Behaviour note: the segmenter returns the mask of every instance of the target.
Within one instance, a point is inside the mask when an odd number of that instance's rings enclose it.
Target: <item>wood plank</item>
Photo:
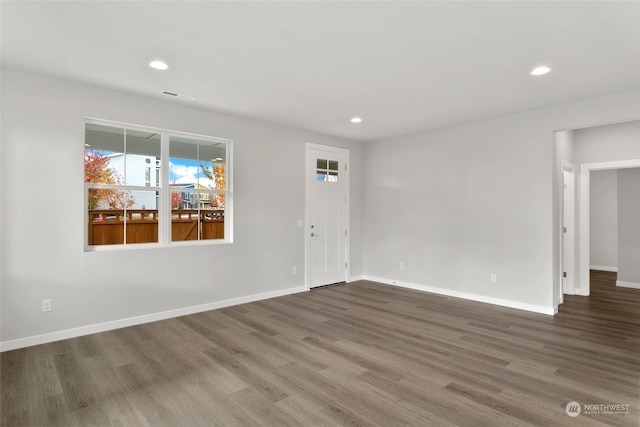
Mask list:
[[[532,425],[637,426],[640,422],[640,291],[615,287],[615,272],[592,272],[591,297],[568,296],[555,317],[361,281],[82,337],[1,353],[0,425],[121,426],[206,425],[234,426],[275,425],[417,425]],[[573,400],[585,404],[613,404],[630,405],[627,414],[580,414],[578,419],[569,418],[564,407]]]

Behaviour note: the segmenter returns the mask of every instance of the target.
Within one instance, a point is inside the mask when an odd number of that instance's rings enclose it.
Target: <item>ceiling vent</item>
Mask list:
[[[162,94],[170,96],[189,101],[194,101],[195,99],[195,97],[187,95],[177,93],[165,90],[164,90],[160,92],[162,93]]]

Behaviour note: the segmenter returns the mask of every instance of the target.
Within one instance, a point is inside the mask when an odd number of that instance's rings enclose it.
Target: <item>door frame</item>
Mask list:
[[[562,161],[562,183],[563,187],[562,200],[562,211],[561,230],[562,248],[561,255],[562,259],[560,273],[561,274],[560,281],[561,285],[559,294],[557,298],[556,304],[563,302],[564,294],[575,295],[575,289],[577,273],[575,252],[576,244],[576,230],[575,226],[576,222],[575,196],[576,192],[576,166],[572,163],[566,161]],[[569,177],[568,182],[565,182],[564,175],[565,172],[569,173]],[[564,271],[567,273],[566,280],[563,276]],[[566,225],[567,231],[562,230]]]
[[[599,170],[622,169],[640,167],[640,159],[634,159],[630,160],[613,161],[593,163],[585,163],[580,166],[580,193],[579,214],[580,228],[579,232],[580,252],[580,264],[579,287],[576,288],[576,294],[588,296],[590,293],[590,216],[589,208],[590,204],[590,172]]]
[[[345,208],[345,226],[346,230],[345,259],[346,266],[344,279],[347,284],[350,280],[350,239],[351,235],[350,224],[350,151],[346,149],[307,142],[305,144],[305,164],[304,168],[305,174],[304,178],[305,192],[304,246],[305,286],[305,290],[310,290],[310,287],[309,248],[311,238],[307,228],[311,220],[311,194],[309,181],[307,179],[307,174],[311,173],[315,173],[315,169],[308,171],[309,159],[311,155],[311,150],[318,150],[331,152],[340,154],[345,156],[345,161],[346,169],[343,174],[344,178],[346,203]]]

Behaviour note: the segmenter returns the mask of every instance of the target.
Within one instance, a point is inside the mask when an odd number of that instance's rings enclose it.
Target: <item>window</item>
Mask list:
[[[172,225],[171,241],[220,239],[224,237],[225,195],[226,183],[226,144],[222,142],[176,136],[171,135],[169,139],[171,196],[172,204],[171,221]]]
[[[317,167],[316,176],[318,181],[329,182],[338,182],[338,176],[339,178],[338,169],[339,171],[338,161],[329,160],[325,159],[317,159]]]
[[[87,119],[85,126],[84,169],[86,217],[87,221],[85,247],[90,250],[106,247],[119,247],[144,244],[162,246],[190,241],[213,242],[231,242],[230,203],[231,199],[229,165],[231,140],[185,134],[176,132]]]

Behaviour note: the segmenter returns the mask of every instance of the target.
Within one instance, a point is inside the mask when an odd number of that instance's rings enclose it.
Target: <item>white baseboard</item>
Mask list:
[[[616,272],[618,271],[618,267],[600,266],[594,265],[590,265],[590,270],[595,270],[611,272]]]
[[[438,294],[474,301],[523,310],[538,313],[549,315],[553,315],[557,313],[557,309],[552,306],[542,306],[524,303],[498,298],[491,297],[470,293],[457,291],[425,285],[398,281],[384,278],[369,276],[365,275],[364,280],[372,281],[400,287]]]
[[[557,298],[554,302],[553,311],[554,309],[554,315],[558,313],[560,304],[563,304],[564,300],[564,296],[560,298]]]
[[[305,286],[296,287],[252,295],[204,304],[172,310],[101,323],[60,331],[7,341],[0,342],[0,352],[18,349],[96,333],[163,320],[186,315],[262,300],[298,293],[306,291]]]
[[[636,289],[640,289],[640,283],[631,282],[619,281],[620,280],[616,281],[616,286],[619,287],[629,288]]]
[[[365,280],[365,276],[363,275],[359,275],[355,276],[351,276],[348,281],[349,283],[362,280]]]

